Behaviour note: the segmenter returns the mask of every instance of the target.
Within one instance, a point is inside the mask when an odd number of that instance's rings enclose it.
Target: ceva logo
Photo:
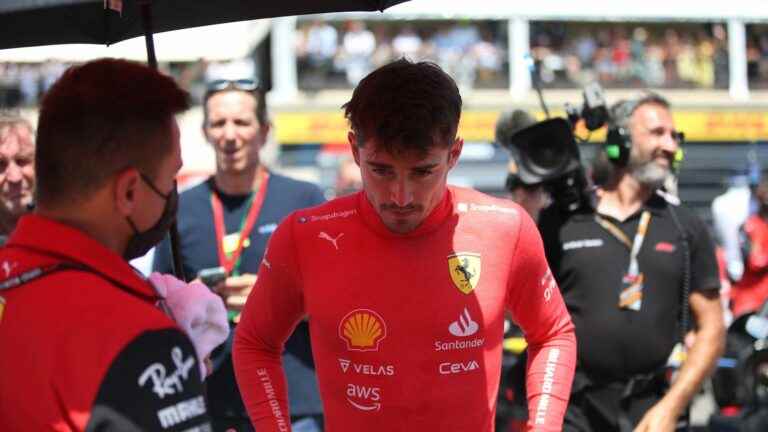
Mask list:
[[[474,360],[464,363],[465,362],[454,363],[441,363],[439,366],[439,373],[444,375],[453,374],[457,374],[469,372],[480,368],[479,364]]]
[[[356,309],[345,316],[341,321],[339,327],[339,336],[346,342],[348,350],[357,351],[378,351],[380,342],[386,337],[387,332],[386,325],[382,317],[374,311],[366,309]]]

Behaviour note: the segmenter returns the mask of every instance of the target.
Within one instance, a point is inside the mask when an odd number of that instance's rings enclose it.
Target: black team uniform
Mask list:
[[[564,216],[552,208],[543,213],[539,224],[548,260],[575,325],[578,343],[578,364],[564,430],[591,430],[583,419],[593,419],[589,423],[602,425],[598,431],[618,430],[618,412],[622,407],[627,409],[631,423],[636,424],[648,409],[662,397],[667,386],[664,368],[671,352],[681,335],[680,323],[684,272],[684,250],[683,237],[670,212],[674,211],[687,236],[690,254],[690,286],[692,290],[719,290],[720,286],[713,242],[704,224],[688,209],[669,203],[659,195],[653,195],[643,207],[623,222],[607,216],[601,217],[620,229],[631,242],[635,238],[642,212],[648,210],[651,217],[646,235],[638,255],[639,269],[644,275],[643,301],[640,311],[619,308],[618,303],[623,277],[627,271],[630,259],[630,249],[614,235],[598,223],[592,210]]]

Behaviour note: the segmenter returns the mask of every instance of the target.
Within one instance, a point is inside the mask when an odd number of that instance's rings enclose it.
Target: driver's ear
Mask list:
[[[354,160],[357,165],[360,166],[360,160],[359,149],[357,143],[357,137],[354,131],[349,130],[347,137]]]
[[[448,159],[448,165],[449,169],[453,168],[457,163],[460,157],[463,147],[464,140],[460,137],[457,137],[451,147],[449,152]]]

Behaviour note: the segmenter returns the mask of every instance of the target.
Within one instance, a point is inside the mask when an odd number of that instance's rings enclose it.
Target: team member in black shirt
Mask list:
[[[668,103],[658,95],[649,94],[640,99],[622,103],[615,109],[603,156],[612,162],[613,171],[597,191],[596,210],[587,209],[571,214],[562,214],[553,209],[543,213],[540,225],[549,261],[576,327],[578,343],[578,366],[564,431],[672,431],[705,377],[709,374],[724,346],[724,328],[719,300],[719,282],[712,240],[702,222],[663,191],[662,185],[679,157],[681,135],[676,132]],[[696,340],[687,352],[687,360],[669,387],[664,372],[668,357],[681,334],[681,316],[687,302],[692,312]]]

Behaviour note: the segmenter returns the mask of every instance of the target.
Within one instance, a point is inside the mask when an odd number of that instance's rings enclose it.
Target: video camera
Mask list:
[[[584,88],[584,101],[581,110],[566,104],[567,118],[558,117],[545,120],[523,128],[511,134],[500,134],[497,126],[497,135],[499,143],[511,153],[518,165],[518,176],[521,183],[528,186],[543,185],[550,194],[554,203],[562,210],[570,212],[575,211],[585,205],[591,205],[591,197],[587,190],[588,184],[574,133],[575,126],[581,119],[589,131],[597,130],[608,122],[609,114],[602,88],[595,82]]]

